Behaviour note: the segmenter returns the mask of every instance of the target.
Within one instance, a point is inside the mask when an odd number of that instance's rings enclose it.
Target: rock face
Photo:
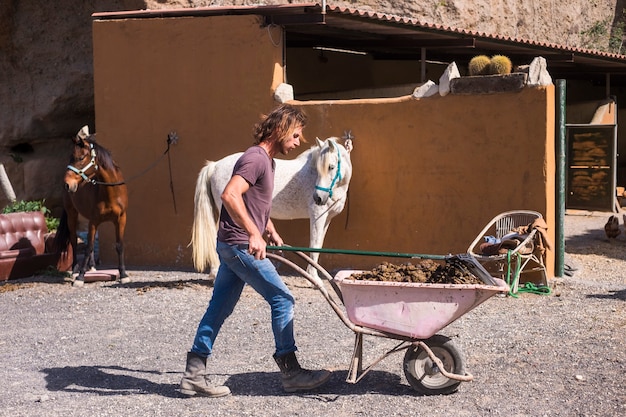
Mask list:
[[[51,2],[40,2],[32,0],[3,0],[0,5],[0,161],[4,166],[18,200],[46,199],[46,205],[59,211],[60,203],[61,180],[70,149],[70,139],[84,124],[94,125],[92,46],[91,41],[91,14],[97,11],[142,8],[146,5],[141,1],[102,1],[86,2],[75,0],[63,0]],[[0,195],[0,209],[9,202],[5,195]]]
[[[104,11],[198,7],[213,5],[282,4],[294,1],[210,0],[206,1],[128,0],[100,0],[96,1],[62,0],[43,2],[32,0],[3,0],[0,4],[0,162],[4,165],[18,200],[46,199],[47,206],[56,209],[60,206],[61,178],[69,150],[69,139],[86,123],[94,131],[92,43],[91,36],[92,13]],[[622,20],[621,12],[616,18],[615,11],[624,9],[624,0],[570,0],[566,2],[513,0],[413,0],[400,2],[392,0],[357,0],[326,3],[336,6],[413,18],[424,23],[431,23],[500,35],[609,51],[614,44],[621,48]],[[9,203],[5,195],[0,195],[0,208]]]

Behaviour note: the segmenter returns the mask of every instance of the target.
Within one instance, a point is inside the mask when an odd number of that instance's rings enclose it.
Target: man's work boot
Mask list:
[[[280,369],[282,376],[282,381],[283,387],[286,392],[290,392],[311,390],[320,386],[327,382],[332,374],[329,370],[324,370],[312,371],[301,368],[294,351],[281,357],[273,356]]]
[[[188,352],[185,372],[180,384],[180,392],[187,396],[194,396],[196,395],[210,397],[222,397],[230,394],[230,389],[225,386],[212,386],[206,373],[206,364],[207,358],[192,352]]]

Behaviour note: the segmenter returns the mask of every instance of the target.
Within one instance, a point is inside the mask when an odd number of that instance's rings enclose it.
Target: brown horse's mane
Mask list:
[[[93,145],[96,153],[96,163],[104,169],[118,171],[119,167],[115,162],[112,157],[111,152],[107,149],[99,144],[96,140],[96,134],[93,134],[84,139],[89,143]]]

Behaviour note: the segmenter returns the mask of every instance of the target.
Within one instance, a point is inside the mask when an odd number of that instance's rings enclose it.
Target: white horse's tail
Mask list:
[[[215,170],[216,162],[209,161],[201,170],[196,183],[194,202],[194,217],[192,229],[192,241],[191,239],[193,263],[196,270],[202,272],[209,266],[215,269],[219,264],[219,260],[216,249],[217,227],[217,218],[214,213],[214,205],[212,199],[210,180]]]

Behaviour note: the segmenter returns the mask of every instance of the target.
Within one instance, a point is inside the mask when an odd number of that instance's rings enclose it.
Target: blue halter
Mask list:
[[[341,154],[339,150],[337,148],[338,156],[337,171],[330,185],[331,186],[327,188],[316,185],[315,188],[316,189],[321,191],[328,192],[329,196],[329,198],[332,198],[333,194],[333,189],[337,182],[342,179],[341,172]]]
[[[86,171],[93,167],[98,171],[98,166],[96,163],[96,152],[93,144],[90,144],[91,151],[90,153],[91,159],[89,163],[81,169],[76,168],[72,165],[68,165],[67,168],[68,170],[72,171],[78,175],[81,176],[84,181],[89,182],[96,185],[96,181],[94,179],[90,178],[86,175]]]

